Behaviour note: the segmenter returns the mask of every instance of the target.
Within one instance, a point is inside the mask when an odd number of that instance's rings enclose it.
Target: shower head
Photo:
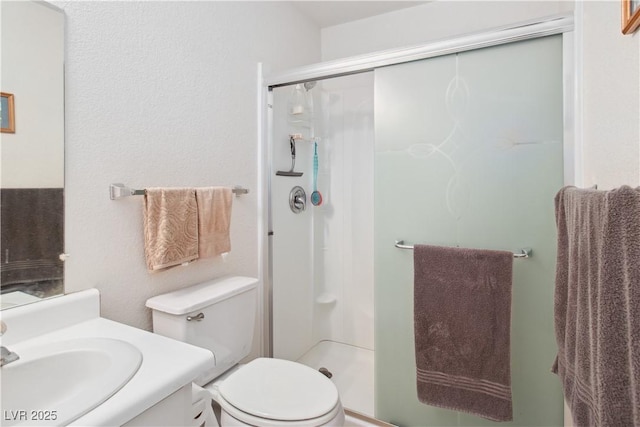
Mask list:
[[[316,81],[308,81],[303,84],[305,89],[306,90],[308,91],[315,87],[317,83]]]

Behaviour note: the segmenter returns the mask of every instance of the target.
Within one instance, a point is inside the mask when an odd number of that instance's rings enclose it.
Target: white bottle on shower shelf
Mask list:
[[[298,117],[306,113],[306,98],[302,84],[296,84],[293,88],[289,98],[288,105],[288,111],[290,116]]]
[[[313,117],[313,105],[312,94],[307,90],[303,84],[296,84],[293,88],[288,100],[288,122],[294,127],[308,129],[312,127]]]

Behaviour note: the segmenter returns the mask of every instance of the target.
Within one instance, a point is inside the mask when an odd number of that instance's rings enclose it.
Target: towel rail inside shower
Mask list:
[[[513,253],[513,257],[517,259],[523,258],[527,258],[531,257],[533,252],[531,248],[520,248],[517,252]],[[413,250],[415,246],[411,245],[405,244],[404,240],[395,240],[395,247],[401,249]]]
[[[144,195],[146,190],[144,189],[133,189],[128,187],[120,183],[110,184],[110,199],[113,200],[119,199],[125,197],[139,195]],[[240,186],[234,186],[232,192],[237,196],[249,193],[249,189],[244,188]]]

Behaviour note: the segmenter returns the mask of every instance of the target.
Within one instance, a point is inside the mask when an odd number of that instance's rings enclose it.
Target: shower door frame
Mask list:
[[[261,325],[262,354],[273,357],[273,279],[271,187],[272,163],[271,153],[273,124],[273,89],[277,87],[373,71],[377,68],[526,40],[559,34],[563,35],[563,136],[564,184],[581,186],[583,182],[582,156],[582,78],[581,74],[582,54],[582,9],[578,4],[573,14],[562,14],[511,25],[451,39],[314,64],[266,76],[262,64],[258,64],[258,159],[260,193],[258,202],[259,210],[268,214],[258,216],[262,219],[258,225],[260,239],[258,247],[261,280],[263,284],[261,299],[261,319],[266,314],[268,321]]]

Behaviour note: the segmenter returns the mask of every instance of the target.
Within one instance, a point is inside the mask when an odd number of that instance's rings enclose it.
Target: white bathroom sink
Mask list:
[[[65,425],[82,416],[105,401],[120,389],[134,376],[142,362],[142,354],[135,346],[122,340],[110,338],[79,338],[50,344],[21,348],[9,348],[18,354],[20,359],[0,368],[0,384],[1,388],[0,411],[3,426],[28,426]]]

